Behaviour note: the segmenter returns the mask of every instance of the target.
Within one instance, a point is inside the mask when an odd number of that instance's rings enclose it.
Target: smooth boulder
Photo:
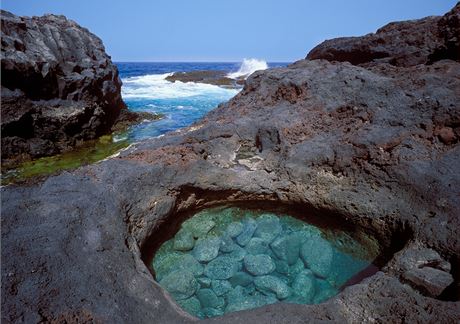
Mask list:
[[[222,256],[213,260],[207,264],[204,270],[204,274],[208,277],[212,279],[218,279],[223,280],[231,278],[238,270],[238,266],[231,257]]]
[[[181,300],[186,299],[192,296],[196,291],[199,285],[194,276],[190,271],[182,270],[177,270],[172,272],[167,275],[160,281],[160,285],[165,289],[173,296],[175,300]]]
[[[258,276],[268,274],[275,270],[275,264],[272,258],[267,255],[262,254],[258,255],[247,255],[244,259],[244,266],[247,271],[253,275]]]

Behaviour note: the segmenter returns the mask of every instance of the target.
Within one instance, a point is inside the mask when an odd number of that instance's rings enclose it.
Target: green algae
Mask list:
[[[320,228],[288,215],[233,207],[220,207],[202,210],[184,222],[176,235],[181,239],[186,232],[188,239],[193,238],[193,242],[189,242],[185,251],[182,246],[174,246],[175,237],[163,243],[156,252],[152,261],[155,278],[161,284],[165,278],[181,278],[181,282],[168,283],[162,286],[174,296],[186,291],[188,300],[183,300],[183,294],[175,299],[186,311],[200,318],[216,317],[230,312],[253,308],[277,302],[308,304],[321,303],[337,294],[347,281],[362,270],[369,266],[379,253],[379,249],[375,240],[364,233],[351,233],[336,229]],[[203,258],[202,250],[211,251]],[[183,257],[190,258],[184,266]],[[203,272],[197,264],[203,266]],[[196,290],[191,295],[192,288]]]
[[[130,144],[123,134],[113,134],[102,136],[95,140],[87,141],[82,145],[71,151],[56,155],[37,159],[20,164],[17,168],[8,170],[2,170],[1,183],[4,185],[29,179],[35,177],[51,175],[64,170],[70,170],[75,169],[81,166],[97,162],[114,154],[120,150],[126,147]]]

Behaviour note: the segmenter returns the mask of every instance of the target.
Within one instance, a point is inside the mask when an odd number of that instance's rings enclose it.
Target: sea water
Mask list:
[[[257,70],[261,70],[271,67],[285,66],[286,63],[267,63],[261,60],[248,59],[240,63],[126,63],[121,62],[117,63],[122,81],[122,96],[129,109],[133,111],[141,111],[161,114],[165,117],[158,121],[146,122],[131,128],[126,135],[129,140],[133,142],[156,136],[184,127],[188,126],[202,117],[208,112],[221,103],[227,101],[238,93],[242,89],[230,89],[208,84],[189,82],[185,83],[180,81],[172,82],[167,81],[166,77],[176,72],[187,72],[201,70],[213,70],[226,71],[231,78],[246,76]]]
[[[369,267],[380,251],[375,240],[362,232],[358,235],[335,229],[320,228],[288,215],[270,212],[229,207],[219,207],[199,212],[184,222],[173,238],[163,243],[153,257],[152,267],[157,281],[176,301],[184,310],[200,318],[215,317],[231,312],[254,308],[269,304],[278,303],[318,304],[336,295],[347,282],[359,272]]]
[[[274,67],[285,66],[286,63],[267,63],[261,60],[247,59],[240,63],[180,63],[174,62],[162,63],[116,62],[123,83],[121,91],[123,99],[130,110],[155,113],[164,115],[161,120],[143,122],[130,128],[122,134],[112,134],[93,141],[88,141],[82,146],[72,151],[49,157],[45,157],[26,162],[14,169],[2,169],[1,182],[5,184],[27,178],[50,174],[61,170],[72,169],[87,164],[99,161],[113,154],[132,143],[161,135],[169,131],[173,131],[188,126],[202,117],[208,112],[237,94],[242,89],[229,89],[213,85],[191,82],[169,82],[165,78],[175,72],[186,72],[200,70],[216,70],[225,71],[229,77],[236,77],[247,76],[254,71]]]

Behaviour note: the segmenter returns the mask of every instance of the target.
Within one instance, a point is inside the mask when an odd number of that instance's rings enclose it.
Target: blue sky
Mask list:
[[[390,21],[421,18],[430,15],[442,15],[456,4],[455,0],[283,0],[139,0],[133,1],[103,0],[3,0],[0,7],[19,15],[41,15],[45,13],[63,14],[89,29],[103,40],[107,51],[115,61],[240,61],[244,58],[257,58],[275,62],[289,62],[305,57],[309,50],[323,40],[336,37],[360,35],[372,32]]]

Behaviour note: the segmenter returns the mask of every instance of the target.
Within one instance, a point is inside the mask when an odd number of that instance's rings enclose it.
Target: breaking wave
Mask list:
[[[196,96],[217,99],[227,100],[239,92],[235,89],[227,89],[214,85],[191,82],[186,83],[178,81],[172,82],[165,79],[174,73],[166,73],[164,74],[152,74],[126,78],[122,79],[123,83],[122,92],[122,97],[125,99],[170,99],[196,97]]]
[[[268,68],[268,66],[267,62],[263,60],[253,59],[244,59],[238,71],[231,73],[230,72],[227,76],[230,78],[235,79],[241,77],[247,78],[249,75],[256,71],[260,70],[264,70]]]

